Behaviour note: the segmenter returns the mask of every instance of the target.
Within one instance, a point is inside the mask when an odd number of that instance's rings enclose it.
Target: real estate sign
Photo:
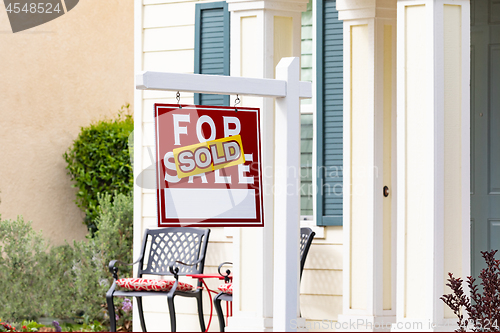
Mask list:
[[[195,225],[199,226],[252,226],[259,227],[263,226],[262,183],[260,144],[260,131],[259,108],[253,108],[185,105],[155,104],[155,124],[156,170],[158,227]]]

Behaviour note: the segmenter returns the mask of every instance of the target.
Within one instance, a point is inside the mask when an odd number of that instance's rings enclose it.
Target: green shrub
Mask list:
[[[125,194],[115,193],[114,197],[108,194],[100,195],[98,199],[101,209],[96,221],[99,230],[93,238],[81,241],[74,241],[73,246],[67,245],[48,248],[47,243],[40,233],[35,232],[31,226],[31,222],[26,222],[20,217],[16,220],[0,221],[0,285],[0,318],[8,322],[27,320],[35,320],[42,316],[61,318],[80,318],[80,323],[92,323],[96,320],[105,321],[107,309],[101,305],[106,303],[105,294],[111,284],[112,278],[106,267],[111,259],[119,259],[126,262],[132,262],[133,224],[133,193]],[[124,277],[131,274],[131,267],[128,272],[124,271]]]
[[[82,127],[80,134],[63,156],[67,164],[68,173],[74,182],[73,187],[78,188],[75,202],[86,214],[84,222],[93,234],[97,229],[95,220],[98,216],[98,194],[111,193],[115,192],[122,193],[129,193],[133,186],[133,174],[128,147],[128,138],[134,127],[133,119],[129,111],[129,104],[122,107],[116,119],[99,121],[87,127]]]
[[[13,320],[28,319],[34,319],[43,314],[48,306],[44,298],[45,294],[37,291],[43,290],[45,277],[40,274],[49,261],[46,251],[47,245],[41,234],[34,231],[31,226],[31,222],[25,223],[22,217],[18,217],[17,220],[8,220],[0,221],[0,318]]]
[[[75,306],[78,301],[78,295],[76,291],[75,284],[76,275],[73,268],[75,261],[79,255],[74,248],[67,244],[61,246],[51,247],[49,254],[49,260],[40,273],[45,277],[44,293],[49,305],[44,313],[45,316],[60,318],[71,318],[75,316],[76,311],[74,310]],[[38,292],[34,290],[30,292]]]
[[[17,330],[21,332],[38,332],[40,328],[45,327],[45,325],[38,323],[35,321],[28,320],[24,320],[19,324],[17,326]]]
[[[99,199],[101,210],[100,214],[96,221],[99,228],[97,232],[96,242],[99,251],[103,256],[105,267],[103,267],[109,277],[108,270],[108,265],[111,260],[116,259],[129,263],[133,262],[132,261],[133,233],[133,192],[126,195],[115,193],[114,197],[108,194],[101,195]],[[132,267],[128,266],[121,269],[122,274],[132,274]]]
[[[128,263],[132,263],[133,227],[133,194],[124,195],[115,193],[114,201],[109,193],[99,197],[101,212],[96,220],[98,230],[94,238],[84,241],[74,243],[74,249],[76,253],[73,269],[75,273],[75,285],[79,306],[74,309],[78,312],[82,312],[90,318],[101,320],[105,312],[101,306],[105,301],[104,295],[111,285],[112,277],[108,270],[108,265],[111,260],[118,259]],[[131,267],[123,271],[125,276],[131,275]]]

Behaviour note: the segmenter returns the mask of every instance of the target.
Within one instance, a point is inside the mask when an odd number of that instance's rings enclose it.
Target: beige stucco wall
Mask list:
[[[123,104],[133,102],[133,0],[84,0],[68,13],[48,23],[16,34],[12,33],[4,6],[0,5],[0,211],[3,219],[24,215],[25,219],[32,220],[35,229],[40,230],[51,239],[53,244],[61,244],[64,240],[81,239],[86,235],[86,228],[82,223],[84,215],[74,202],[75,193],[65,169],[66,164],[62,155],[79,133],[80,127],[106,116],[114,115]]]

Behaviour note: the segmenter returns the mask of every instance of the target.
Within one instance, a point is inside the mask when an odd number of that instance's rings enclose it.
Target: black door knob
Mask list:
[[[383,193],[384,197],[388,197],[389,193],[389,189],[388,186],[384,186],[383,191]]]

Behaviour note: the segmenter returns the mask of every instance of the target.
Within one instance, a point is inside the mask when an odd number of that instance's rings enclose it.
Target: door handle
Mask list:
[[[388,186],[384,186],[383,191],[383,193],[384,197],[388,197],[389,193],[389,189]]]

